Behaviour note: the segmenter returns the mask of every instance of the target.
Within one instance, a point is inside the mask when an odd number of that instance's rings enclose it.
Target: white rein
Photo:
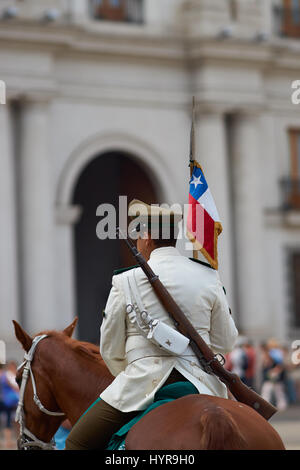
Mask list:
[[[62,416],[65,414],[61,412],[55,412],[47,410],[42,404],[38,396],[34,377],[31,365],[37,345],[42,340],[49,335],[43,334],[45,335],[36,336],[33,340],[30,350],[24,355],[24,361],[18,368],[19,371],[24,365],[22,376],[22,380],[20,388],[19,402],[17,407],[15,421],[19,423],[20,427],[19,449],[26,449],[32,447],[38,447],[44,450],[55,450],[55,442],[53,438],[49,443],[42,441],[27,429],[25,425],[24,402],[24,394],[29,375],[30,374],[33,390],[33,400],[40,410],[44,413],[51,416]]]

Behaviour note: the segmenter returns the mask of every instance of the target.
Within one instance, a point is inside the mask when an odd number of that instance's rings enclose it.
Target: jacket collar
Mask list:
[[[175,247],[169,246],[165,247],[163,247],[157,248],[152,251],[150,255],[150,260],[157,257],[176,256],[180,256],[180,254],[178,250]]]

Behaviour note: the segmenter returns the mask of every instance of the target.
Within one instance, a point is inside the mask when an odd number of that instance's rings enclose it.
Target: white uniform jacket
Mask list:
[[[146,409],[153,401],[154,395],[167,379],[174,367],[195,385],[199,392],[216,396],[227,397],[227,388],[216,376],[207,374],[199,365],[197,358],[189,347],[183,356],[174,356],[154,344],[142,334],[135,324],[131,323],[126,312],[126,301],[122,276],[134,276],[142,300],[145,308],[153,319],[159,319],[174,328],[174,324],[169,315],[162,306],[141,268],[135,268],[112,277],[112,288],[106,306],[101,328],[100,345],[100,352],[111,373],[116,377],[112,383],[100,396],[107,403],[123,412]],[[215,353],[226,353],[231,351],[238,335],[217,271],[180,255],[177,249],[172,247],[161,247],[152,252],[148,263],[198,332]]]

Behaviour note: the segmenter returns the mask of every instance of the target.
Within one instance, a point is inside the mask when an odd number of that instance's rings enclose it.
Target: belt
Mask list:
[[[126,356],[128,365],[137,360],[149,357],[155,357],[162,358],[160,357],[171,358],[176,359],[177,355],[168,354],[168,352],[159,349],[153,345],[145,346],[141,348],[133,349],[127,352]],[[180,358],[184,358],[192,360],[197,361],[196,357],[189,345],[186,351],[188,354],[181,355]]]
[[[149,357],[158,357],[158,358],[162,357],[171,358],[172,356],[166,352],[161,351],[157,351],[155,347],[148,346],[148,347],[139,348],[128,351],[126,355],[128,365],[135,361],[139,359],[141,359]]]

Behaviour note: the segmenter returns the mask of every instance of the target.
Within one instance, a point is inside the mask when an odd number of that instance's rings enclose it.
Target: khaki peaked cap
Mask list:
[[[181,220],[183,216],[181,208],[178,203],[178,207],[168,208],[160,207],[157,205],[151,205],[147,204],[140,200],[134,199],[129,203],[128,210],[128,216],[133,220],[137,218],[140,220],[145,222],[149,226],[159,225],[162,226],[170,225],[172,226],[177,224]]]

